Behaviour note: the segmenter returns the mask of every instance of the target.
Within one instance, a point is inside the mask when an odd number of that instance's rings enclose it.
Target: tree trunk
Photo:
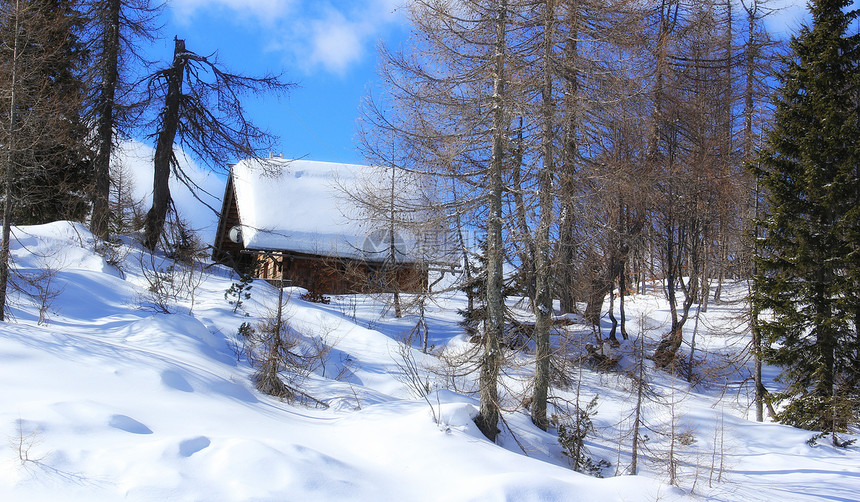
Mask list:
[[[385,274],[386,278],[393,290],[393,301],[396,319],[402,317],[402,311],[397,272],[398,268],[397,263],[397,254],[395,234],[395,220],[396,216],[395,209],[395,187],[396,175],[395,166],[392,165],[389,207],[389,226],[388,231],[389,243],[389,252],[388,257],[389,269]]]
[[[463,227],[461,215],[459,211],[455,211],[454,217],[455,219],[455,227],[457,234],[459,250],[462,254],[465,280],[465,284],[470,285],[466,288],[467,304],[467,311],[471,313],[474,309],[474,300],[475,294],[472,286],[472,271],[470,262],[471,258],[465,240],[463,233]],[[456,179],[451,177],[452,187],[452,198],[457,201]]]
[[[610,342],[613,347],[617,347],[620,345],[617,338],[617,333],[618,323],[617,319],[614,314],[614,278],[610,287],[609,296],[609,301],[608,316],[611,322],[611,326],[610,331],[608,338]]]
[[[535,243],[536,247],[535,264],[536,297],[534,310],[536,318],[534,333],[536,344],[536,365],[534,381],[534,393],[531,412],[533,423],[543,430],[547,430],[549,423],[547,416],[547,402],[550,377],[550,328],[553,309],[550,228],[552,224],[553,204],[553,172],[555,168],[553,153],[553,125],[554,119],[553,92],[553,74],[551,70],[555,32],[555,0],[547,0],[545,4],[544,47],[543,118],[542,150],[543,163],[539,173],[539,194],[540,218]]]
[[[93,203],[90,230],[96,236],[102,239],[109,239],[109,230],[110,167],[111,155],[114,145],[113,139],[115,123],[114,117],[116,88],[119,76],[119,68],[120,20],[121,0],[107,0],[106,5],[103,39],[104,49],[101,72],[101,81],[96,112],[98,114],[96,132],[97,152],[93,162],[93,168],[95,180],[92,203]]]
[[[628,341],[629,337],[626,328],[625,299],[626,277],[626,268],[623,264],[622,267],[619,282],[619,303],[620,325],[620,331],[623,339]]]
[[[560,189],[559,242],[557,286],[558,286],[561,313],[572,313],[576,311],[574,285],[575,279],[575,257],[574,226],[576,222],[574,201],[575,197],[575,178],[577,171],[579,148],[577,137],[579,118],[579,83],[576,71],[566,71],[564,77],[565,84],[564,103],[564,135],[562,149],[562,163],[559,178]],[[570,1],[567,6],[568,14],[566,21],[568,34],[564,51],[564,60],[569,64],[576,66],[578,59],[577,35],[578,31],[578,1]]]
[[[518,132],[518,144],[512,165],[513,196],[514,200],[517,225],[517,240],[522,242],[520,249],[520,267],[523,285],[531,307],[535,307],[536,296],[535,267],[536,256],[535,241],[531,239],[521,181],[521,176],[524,148],[523,144],[522,117],[519,118],[520,126]]]
[[[667,225],[666,259],[665,268],[666,273],[665,282],[666,294],[670,309],[671,328],[668,334],[663,337],[654,354],[654,360],[658,367],[666,367],[673,362],[676,354],[682,343],[682,325],[679,321],[676,299],[675,252],[674,236],[675,226],[671,216]]]
[[[637,356],[637,374],[636,381],[637,395],[634,413],[633,435],[631,451],[631,475],[637,475],[638,471],[638,460],[639,440],[641,420],[641,413],[643,401],[645,382],[644,360],[645,356],[644,351],[644,329],[640,329],[639,340],[639,344],[636,352]]]
[[[9,130],[5,143],[6,150],[5,163],[4,190],[2,240],[0,247],[0,321],[4,321],[10,263],[9,264],[12,208],[12,191],[15,174],[14,163],[14,150],[16,122],[16,98],[17,88],[18,38],[20,9],[18,0],[15,1],[15,12],[13,52],[11,63],[11,87],[9,108],[7,117]]]
[[[591,279],[587,301],[585,308],[584,316],[588,322],[599,329],[600,320],[602,311],[602,306],[605,298],[611,288],[611,284],[602,276],[599,275]],[[610,261],[613,259],[610,256]],[[600,274],[600,272],[595,273]]]
[[[504,96],[506,92],[505,83],[507,12],[507,0],[499,0],[497,7],[493,86],[492,151],[488,173],[489,195],[488,199],[489,211],[487,226],[487,276],[486,299],[487,320],[483,339],[484,347],[480,375],[480,410],[474,422],[488,439],[494,442],[499,432],[498,425],[500,410],[498,399],[498,379],[502,358],[500,343],[504,334],[504,315],[503,278],[504,250],[502,236],[502,202],[505,141],[507,130]]]
[[[748,26],[748,40],[746,64],[746,78],[744,96],[744,103],[743,158],[745,162],[751,162],[753,149],[753,137],[752,128],[754,109],[754,77],[757,42],[755,38],[756,32],[755,27],[758,2],[754,0],[750,6],[746,7]],[[762,337],[758,322],[759,314],[757,292],[754,282],[750,297],[752,342],[754,361],[755,411],[756,421],[764,422],[764,410],[765,390],[762,378]],[[759,202],[760,196],[757,178],[753,190],[754,230],[753,252],[755,257],[759,255]],[[758,276],[757,261],[753,258],[753,278]],[[720,286],[722,283],[723,266],[721,262],[720,273]],[[720,261],[723,262],[721,254]]]
[[[175,51],[173,64],[166,72],[168,88],[165,104],[161,119],[161,128],[158,135],[154,159],[154,169],[153,200],[151,208],[146,215],[144,245],[150,250],[154,250],[158,244],[162,235],[167,214],[171,201],[169,186],[170,171],[174,160],[173,146],[179,123],[180,106],[184,68],[187,60],[185,56],[185,40],[175,39]]]

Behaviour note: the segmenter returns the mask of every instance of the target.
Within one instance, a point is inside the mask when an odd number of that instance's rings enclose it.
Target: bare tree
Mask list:
[[[90,94],[88,98],[90,109],[90,121],[95,129],[93,149],[95,153],[93,158],[94,186],[92,194],[92,214],[90,229],[94,235],[106,240],[110,233],[110,211],[111,159],[118,138],[128,134],[131,127],[129,113],[134,107],[129,95],[131,88],[128,77],[133,62],[142,60],[137,51],[140,42],[151,42],[156,36],[155,20],[161,9],[161,5],[156,5],[150,0],[88,0],[83,3],[85,10],[84,14],[90,21],[85,34],[90,38],[89,49],[93,63],[90,67]]]
[[[176,38],[172,65],[151,75],[148,81],[149,100],[158,95],[164,96],[164,104],[155,122],[157,129],[154,162],[153,203],[146,216],[144,246],[153,251],[160,241],[171,200],[168,182],[172,170],[181,182],[196,192],[194,183],[183,171],[176,159],[173,146],[177,142],[214,170],[226,168],[218,163],[227,158],[244,157],[257,158],[272,145],[275,137],[256,126],[246,117],[240,98],[243,94],[267,91],[283,92],[291,86],[276,76],[248,77],[223,71],[214,58],[202,56],[187,50],[184,41]]]
[[[732,80],[735,57],[733,39],[733,11],[730,3],[711,1],[687,5],[677,4],[661,15],[661,25],[672,26],[664,53],[665,58],[654,121],[656,131],[651,156],[657,181],[652,226],[655,247],[660,250],[660,263],[665,292],[669,303],[672,325],[654,354],[655,362],[664,367],[672,364],[683,340],[683,328],[695,303],[706,310],[714,261],[722,271],[725,264],[718,257],[731,255],[728,249],[732,229],[738,227],[734,218],[742,198],[742,184],[735,181],[740,178],[741,170],[734,148],[735,122],[731,113],[737,94]]]
[[[539,208],[540,214],[538,227],[535,239],[535,288],[534,311],[536,318],[534,332],[536,343],[536,364],[534,382],[534,393],[531,411],[533,423],[545,431],[549,424],[547,417],[547,399],[550,377],[550,327],[553,308],[550,228],[553,220],[553,204],[554,200],[553,179],[556,168],[554,155],[555,141],[554,125],[555,117],[554,75],[551,69],[555,45],[556,5],[554,0],[547,0],[544,6],[543,47],[543,82],[541,93],[543,102],[541,107],[542,127],[542,164],[538,174]]]
[[[435,246],[435,237],[440,236],[440,218],[435,208],[433,179],[412,169],[411,152],[414,146],[405,135],[380,125],[378,121],[387,119],[369,98],[364,108],[358,136],[360,149],[372,167],[359,174],[355,183],[337,183],[351,212],[345,216],[362,222],[369,231],[363,251],[369,262],[382,263],[369,286],[369,291],[390,294],[396,318],[403,316],[402,288],[407,285],[412,293],[426,286],[408,278],[408,270],[402,263],[409,261],[424,271],[443,251]]]
[[[475,421],[478,426],[489,439],[494,440],[499,432],[497,427],[500,412],[499,397],[497,386],[502,358],[500,345],[504,335],[504,317],[503,278],[504,252],[502,229],[503,178],[504,174],[506,132],[507,128],[506,87],[508,14],[508,0],[500,0],[493,6],[495,10],[492,20],[496,36],[492,39],[493,55],[491,112],[492,116],[491,137],[492,144],[489,167],[487,174],[489,188],[487,198],[489,209],[487,225],[487,319],[483,339],[484,348],[480,377],[480,409]]]
[[[512,114],[511,85],[512,59],[509,35],[516,29],[510,16],[515,7],[507,0],[471,0],[454,4],[432,0],[423,0],[410,4],[410,16],[416,30],[409,53],[394,53],[383,50],[384,63],[382,70],[396,114],[388,121],[378,121],[382,126],[394,128],[416,145],[413,169],[456,177],[458,200],[452,201],[449,193],[440,207],[449,215],[459,217],[462,224],[487,230],[487,284],[484,301],[487,313],[481,340],[483,348],[480,358],[480,408],[476,422],[484,434],[493,441],[497,436],[500,410],[498,380],[502,362],[501,342],[504,335],[504,233],[505,181],[509,166],[508,136]]]
[[[119,160],[112,165],[110,170],[109,215],[109,232],[114,233],[123,233],[139,229],[142,225],[145,214],[144,199],[136,197],[136,189],[133,176],[129,167]]]

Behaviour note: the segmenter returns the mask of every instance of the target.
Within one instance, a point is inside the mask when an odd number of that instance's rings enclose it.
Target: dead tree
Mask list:
[[[267,91],[282,92],[292,86],[276,76],[249,77],[224,71],[213,57],[201,56],[186,49],[184,40],[176,39],[172,65],[151,75],[148,81],[148,97],[163,96],[164,104],[155,122],[157,130],[154,163],[153,201],[145,220],[144,246],[153,251],[161,239],[167,214],[171,204],[169,181],[172,172],[195,193],[197,188],[177,162],[174,147],[176,141],[213,170],[224,170],[223,159],[238,158],[258,158],[272,148],[275,137],[254,125],[246,116],[240,98],[243,94]]]

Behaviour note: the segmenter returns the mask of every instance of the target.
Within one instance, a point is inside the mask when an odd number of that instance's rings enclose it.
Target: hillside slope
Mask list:
[[[570,470],[553,431],[546,433],[532,426],[524,409],[508,412],[500,446],[487,442],[470,420],[478,409],[474,397],[442,389],[442,379],[425,369],[440,365],[436,357],[408,349],[433,391],[426,401],[415,396],[403,379],[400,342],[413,326],[416,318],[393,319],[378,298],[342,296],[325,305],[304,302],[293,289],[285,313],[300,343],[321,349],[307,377],[295,383],[329,408],[290,404],[257,392],[236,331],[243,322],[252,322],[274,309],[278,292],[266,283],[255,281],[250,298],[235,314],[223,295],[236,279],[227,268],[213,266],[184,275],[173,269],[173,280],[184,278],[193,288],[176,287],[163,306],[171,313],[158,312],[149,291],[153,271],[170,274],[170,261],[149,257],[129,240],[120,248],[116,268],[93,251],[94,240],[81,225],[62,223],[16,229],[12,256],[20,275],[46,287],[18,283],[35,296],[13,293],[11,311],[14,321],[0,324],[0,429],[9,446],[0,450],[0,500],[343,500],[390,501],[488,500],[545,501],[586,500],[860,500],[860,458],[857,447],[839,450],[826,445],[808,446],[810,432],[747,421],[749,402],[741,368],[719,374],[727,385],[706,381],[694,387],[661,373],[651,372],[652,399],[644,410],[651,428],[640,476],[618,475],[628,468],[631,380],[622,373],[575,372],[582,403],[599,394],[594,434],[587,442],[592,455],[610,462],[602,480]],[[734,305],[712,308],[699,327],[699,346],[713,354],[701,367],[715,370],[744,347],[744,333],[731,331]],[[463,299],[440,298],[428,311],[432,346],[464,351],[470,346],[456,323]],[[627,305],[629,318],[644,320],[642,333],[657,338],[666,307],[658,296],[644,296]],[[684,444],[678,443],[678,487],[667,484],[665,431],[673,427],[686,433]],[[512,393],[528,385],[528,364],[510,370],[506,383]],[[631,364],[634,345],[624,344],[618,353],[622,365]],[[573,400],[575,386],[555,394]],[[570,329],[589,337],[585,326]]]

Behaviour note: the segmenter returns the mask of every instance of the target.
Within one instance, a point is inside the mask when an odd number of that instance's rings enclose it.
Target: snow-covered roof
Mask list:
[[[379,223],[368,221],[363,210],[353,201],[366,179],[377,179],[386,169],[369,166],[302,160],[270,159],[244,160],[234,165],[231,172],[241,224],[241,234],[244,247],[248,249],[288,251],[326,256],[382,261],[385,256],[380,244]],[[406,238],[397,231],[397,262],[418,262],[419,258],[414,239]]]

